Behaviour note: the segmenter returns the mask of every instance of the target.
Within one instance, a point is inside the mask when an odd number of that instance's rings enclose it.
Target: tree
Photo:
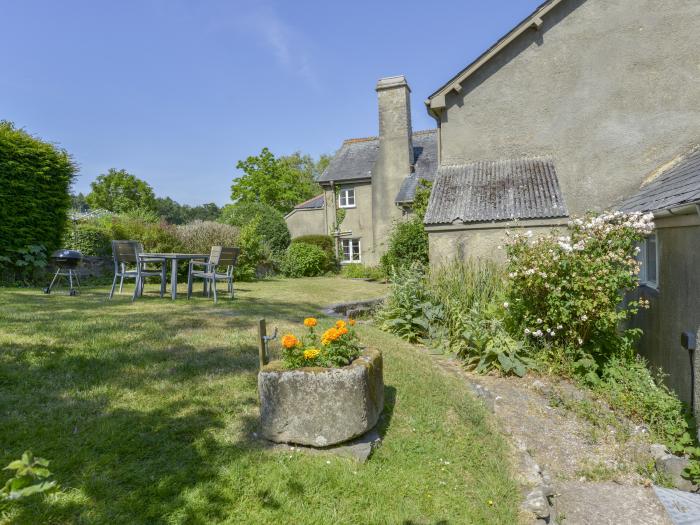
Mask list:
[[[155,198],[155,211],[162,219],[171,224],[187,224],[195,220],[210,221],[216,221],[219,217],[221,210],[215,203],[207,203],[196,206],[183,205],[168,197],[162,198]]]
[[[87,203],[85,195],[81,193],[76,194],[71,194],[71,205],[72,209],[82,213],[88,212],[89,207]]]
[[[107,174],[101,174],[91,185],[91,193],[87,195],[86,200],[89,206],[94,209],[100,208],[117,213],[125,212],[140,208],[150,210],[155,210],[155,196],[153,190],[149,184],[124,170],[118,170],[110,168]]]
[[[268,148],[263,148],[259,156],[250,156],[246,159],[238,162],[236,167],[244,172],[244,175],[233,180],[231,197],[234,202],[258,202],[268,204],[284,214],[291,211],[295,205],[322,192],[320,186],[316,183],[319,167],[327,165],[328,161],[322,156],[316,164],[310,156],[297,152],[289,156],[277,158]]]
[[[226,206],[222,209],[219,221],[243,229],[251,222],[255,222],[255,234],[269,247],[271,251],[279,254],[285,250],[290,242],[290,234],[285,220],[282,214],[271,206],[260,202],[239,202],[235,204]]]

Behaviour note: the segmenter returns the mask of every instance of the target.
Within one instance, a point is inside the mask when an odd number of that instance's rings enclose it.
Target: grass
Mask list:
[[[511,474],[508,448],[493,428],[484,409],[466,391],[460,380],[441,374],[410,345],[365,323],[357,328],[362,340],[385,352],[386,408],[379,428],[385,440],[363,466],[343,458],[268,451],[252,438],[257,422],[257,374],[256,319],[266,317],[270,328],[299,330],[302,318],[333,302],[385,295],[385,285],[335,278],[241,282],[235,301],[221,300],[217,306],[203,298],[159,299],[150,285],[144,298],[132,304],[126,294],[108,302],[104,286],[87,290],[77,297],[55,294],[46,297],[37,290],[0,289],[0,464],[5,465],[28,449],[47,459],[62,490],[55,494],[0,507],[0,523],[152,524],[267,523],[418,524],[517,523],[518,490]],[[332,322],[320,316],[322,325]]]

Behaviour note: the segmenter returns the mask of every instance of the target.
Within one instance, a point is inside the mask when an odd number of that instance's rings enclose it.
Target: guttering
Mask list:
[[[659,218],[675,216],[680,215],[687,215],[698,214],[700,217],[700,201],[696,202],[677,206],[655,211],[652,212],[655,218]]]

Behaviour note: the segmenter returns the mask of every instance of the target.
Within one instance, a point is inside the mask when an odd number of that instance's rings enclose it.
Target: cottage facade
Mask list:
[[[379,111],[379,135],[375,137],[347,139],[341,146],[318,181],[324,190],[323,194],[299,205],[285,217],[293,238],[312,233],[333,235],[338,238],[340,261],[344,264],[361,263],[375,266],[387,248],[387,239],[394,223],[410,211],[419,179],[433,180],[436,171],[437,147],[435,130],[413,132],[411,122],[410,89],[404,76],[380,79],[376,87]]]

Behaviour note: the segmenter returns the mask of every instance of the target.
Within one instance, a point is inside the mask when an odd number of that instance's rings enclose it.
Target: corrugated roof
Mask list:
[[[619,208],[623,211],[641,211],[646,212],[664,210],[686,204],[700,202],[700,148],[696,148],[687,154],[681,161],[676,163],[649,184],[645,186],[636,194],[624,202]]]
[[[568,213],[561,192],[554,164],[550,158],[523,158],[489,161],[480,161],[462,165],[440,166],[434,185],[425,218],[425,224],[443,224],[503,221],[518,219],[531,219],[565,217]]]
[[[296,205],[294,209],[316,209],[323,208],[324,202],[324,193],[314,197],[300,204]]]
[[[350,139],[345,141],[340,149],[333,158],[320,178],[318,182],[337,182],[367,179],[371,179],[374,166],[378,156],[379,146],[378,136],[360,139]],[[396,198],[396,202],[412,202],[418,179],[434,180],[437,167],[437,136],[436,129],[414,132],[412,137],[414,152],[415,170],[413,174],[408,174]]]

